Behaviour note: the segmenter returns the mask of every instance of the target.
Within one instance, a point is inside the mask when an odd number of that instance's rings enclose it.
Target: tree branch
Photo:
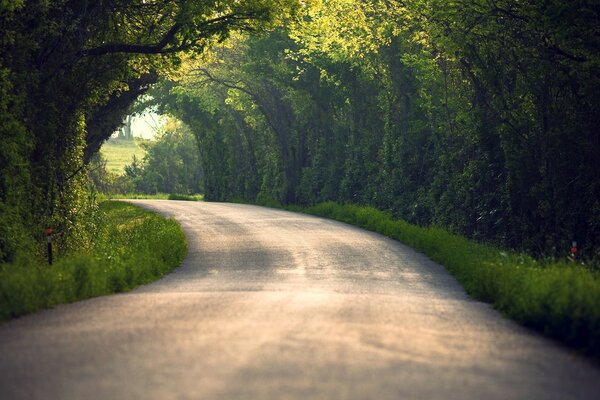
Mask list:
[[[262,12],[259,11],[253,11],[239,14],[234,13],[225,15],[205,21],[199,24],[196,29],[201,35],[186,42],[184,40],[180,46],[172,45],[176,36],[185,26],[181,24],[174,24],[158,43],[148,44],[112,43],[93,48],[81,50],[80,54],[84,56],[99,56],[109,54],[121,53],[150,54],[163,54],[174,53],[187,50],[191,48],[204,38],[207,38],[228,24],[242,29],[241,22],[247,21],[258,18]]]
[[[86,49],[81,52],[83,56],[98,56],[107,54],[122,53],[154,54],[169,52],[165,48],[172,42],[176,35],[182,27],[180,24],[174,24],[158,43],[150,45],[129,44],[123,43],[118,43],[108,44],[90,49]]]
[[[129,90],[112,96],[107,103],[92,110],[88,118],[87,125],[87,129],[86,146],[84,154],[84,163],[87,164],[90,160],[93,154],[97,153],[104,141],[107,140],[116,129],[123,124],[123,119],[127,114],[131,105],[137,98],[148,90],[149,86],[158,80],[158,75],[155,73],[150,73],[128,81]]]

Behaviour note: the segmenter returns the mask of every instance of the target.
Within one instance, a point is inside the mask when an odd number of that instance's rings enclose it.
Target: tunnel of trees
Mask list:
[[[87,189],[86,165],[104,142],[122,123],[134,101],[161,77],[167,77],[181,66],[185,58],[193,58],[215,43],[224,42],[232,31],[255,31],[266,29],[294,15],[298,5],[296,1],[278,0],[217,1],[155,0],[105,0],[101,1],[71,0],[44,1],[38,0],[1,0],[0,5],[0,209],[0,262],[12,262],[22,254],[41,251],[42,227],[51,226],[57,231],[56,241],[61,253],[84,248],[93,240],[96,206]]]
[[[416,224],[440,226],[476,239],[541,255],[563,256],[574,239],[587,259],[600,258],[600,5],[590,1],[426,0],[218,1],[112,1],[3,1],[0,6],[0,133],[0,261],[9,261],[49,223],[59,227],[64,250],[85,246],[91,238],[94,204],[87,191],[86,164],[120,123],[142,93],[145,102],[182,120],[196,137],[206,199],[307,205],[329,200],[371,205]]]

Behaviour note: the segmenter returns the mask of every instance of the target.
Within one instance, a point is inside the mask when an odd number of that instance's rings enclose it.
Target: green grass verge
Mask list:
[[[45,265],[23,265],[7,264],[0,266],[0,320],[6,319],[62,303],[66,303],[95,296],[126,291],[159,278],[181,264],[186,254],[187,244],[182,228],[173,220],[167,220],[156,214],[127,203],[107,201],[100,204],[103,217],[100,233],[94,243],[94,247],[89,252],[67,256],[59,259],[51,266]]]
[[[121,194],[101,195],[104,197],[112,199],[148,199],[171,200],[200,201],[203,201],[204,196],[201,194],[188,195],[184,194],[168,194],[164,193],[150,194],[146,194],[130,193],[128,194]]]
[[[380,233],[404,243],[421,251],[433,260],[444,266],[464,287],[470,296],[489,303],[504,314],[524,325],[541,331],[596,358],[600,358],[600,275],[569,260],[542,263],[526,255],[502,250],[488,245],[484,245],[435,227],[419,227],[400,220],[395,220],[387,213],[368,207],[345,205],[329,202],[308,208],[292,207],[288,209],[334,219]]]
[[[168,196],[168,200],[173,200],[194,201],[203,201],[204,196],[199,194],[197,195],[176,194],[169,194]]]

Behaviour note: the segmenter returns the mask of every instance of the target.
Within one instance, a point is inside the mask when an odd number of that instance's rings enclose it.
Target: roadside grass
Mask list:
[[[121,199],[150,199],[167,200],[170,194],[162,193],[151,194],[129,193],[124,194],[101,194],[108,199],[112,199],[116,200]]]
[[[204,196],[200,194],[193,195],[181,194],[169,194],[168,196],[168,200],[173,200],[194,201],[203,201]]]
[[[52,265],[26,263],[18,264],[6,264],[0,266],[0,321],[56,305],[101,295],[127,291],[137,286],[156,280],[181,264],[186,254],[187,243],[181,227],[173,220],[165,218],[136,206],[121,202],[105,201],[99,205],[103,216],[99,234],[94,243],[94,247],[89,252],[69,255],[59,259]]]
[[[436,227],[419,227],[400,220],[395,220],[387,213],[368,207],[328,202],[306,208],[291,206],[286,209],[320,216],[344,222],[370,230],[400,241],[420,251],[446,268],[463,286],[468,294],[476,299],[491,303],[499,311],[523,325],[540,331],[595,358],[600,360],[600,274],[569,260],[540,262],[525,254],[502,250],[492,246],[478,243]]]
[[[171,200],[198,201],[203,201],[204,196],[201,194],[195,194],[191,195],[183,194],[169,194],[165,193],[149,194],[130,193],[128,194],[111,194],[109,195],[101,194],[102,197],[108,199],[148,199]]]

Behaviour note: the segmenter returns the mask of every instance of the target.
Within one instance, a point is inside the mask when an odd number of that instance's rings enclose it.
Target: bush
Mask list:
[[[148,142],[143,145],[146,153],[142,160],[134,159],[133,163],[125,167],[126,174],[132,181],[137,192],[148,194],[161,193],[175,193],[190,194],[203,192],[202,184],[203,176],[196,139],[188,127],[175,120],[169,120],[161,134],[157,136],[155,141]]]
[[[187,243],[180,227],[174,220],[168,220],[148,211],[127,203],[107,201],[101,204],[103,215],[102,224],[99,228],[99,234],[92,249],[85,253],[72,254],[58,259],[52,266],[36,264],[30,260],[22,263],[4,264],[0,267],[0,320],[18,316],[26,313],[64,303],[101,295],[126,291],[159,278],[181,264],[186,253]]]

